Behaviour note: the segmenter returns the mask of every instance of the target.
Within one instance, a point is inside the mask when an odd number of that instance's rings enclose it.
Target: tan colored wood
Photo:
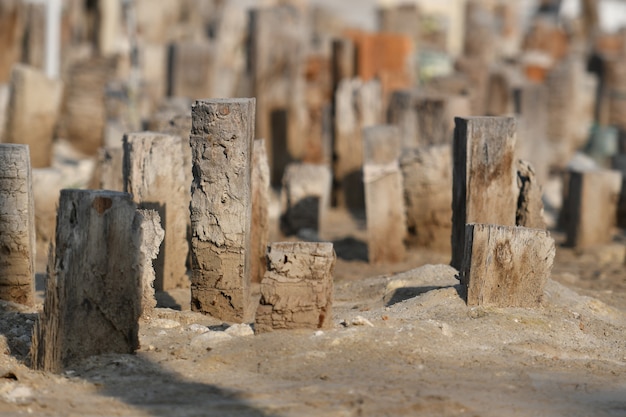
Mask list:
[[[515,226],[515,221],[519,191],[517,185],[515,162],[516,122],[513,117],[473,117],[469,118],[456,118],[453,151],[453,194],[452,255],[451,265],[458,269],[462,266],[465,226],[469,223],[480,223]]]
[[[28,145],[0,144],[0,299],[27,305],[33,305],[34,299],[35,219],[34,201],[32,187],[32,175],[31,171]]]
[[[124,179],[124,191],[131,193],[135,202],[143,209],[153,209],[159,212],[165,231],[165,238],[156,263],[156,274],[155,289],[160,292],[176,288],[184,288],[190,286],[186,273],[186,261],[189,250],[187,239],[187,218],[189,214],[188,184],[186,183],[183,168],[183,157],[180,137],[152,132],[128,133],[123,139],[124,153],[123,173]]]
[[[406,234],[406,219],[403,192],[402,174],[398,162],[401,151],[401,143],[400,130],[394,125],[379,125],[363,128],[365,202],[367,226],[368,246],[368,259],[371,264],[393,263],[403,261],[406,255],[404,241]]]
[[[555,243],[548,231],[518,227],[489,225],[472,223],[466,226],[465,256],[460,279],[467,285],[467,302],[469,306],[518,307],[538,307],[543,297],[543,289],[550,275],[555,254]]]
[[[268,268],[261,285],[261,300],[256,313],[255,332],[262,333],[280,329],[316,329],[332,327],[333,277],[336,258],[332,243],[284,242],[274,242],[267,249]]]
[[[252,193],[251,250],[251,282],[256,283],[261,282],[266,269],[266,263],[265,254],[269,239],[270,232],[269,225],[270,185],[269,168],[264,139],[258,139],[253,142],[252,173],[251,183]]]
[[[249,310],[250,286],[251,171],[252,144],[254,137],[255,99],[216,99],[197,101],[192,107],[192,121],[191,142],[194,178],[191,188],[192,261],[191,308],[226,321],[242,322],[251,318],[253,312]]]

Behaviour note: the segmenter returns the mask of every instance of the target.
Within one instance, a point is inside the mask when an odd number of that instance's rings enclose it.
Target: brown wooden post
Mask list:
[[[268,268],[261,285],[261,301],[256,313],[255,332],[260,333],[281,329],[309,329],[330,328],[332,323],[333,281],[334,267],[336,258],[332,243],[284,242],[276,242],[269,246],[267,252]]]
[[[19,62],[21,58],[24,27],[26,18],[25,13],[25,9],[21,0],[5,0],[0,2],[0,54],[3,58],[0,61],[0,84],[8,82],[13,66]]]
[[[521,227],[480,224],[466,224],[465,243],[465,256],[461,273],[461,279],[467,286],[467,302],[468,306],[519,307],[538,307],[543,297],[543,289],[551,273],[555,252],[555,244],[548,231]]]
[[[142,262],[138,256],[135,223],[136,206],[130,194],[110,191],[62,190],[59,203],[56,237],[56,250],[48,271],[44,309],[34,329],[31,353],[33,366],[37,369],[58,372],[75,361],[94,355],[109,353],[132,353],[139,347],[138,322],[142,310],[140,271]]]
[[[11,76],[10,96],[8,106],[6,125],[3,141],[9,143],[29,144],[31,149],[31,163],[34,168],[48,167],[51,163],[52,153],[52,142],[61,104],[63,86],[60,81],[50,79],[42,72],[34,68],[22,65],[16,65],[13,70]]]
[[[190,207],[192,230],[192,310],[206,313],[226,321],[246,321],[253,313],[250,309],[250,238],[251,216],[251,168],[252,146],[254,137],[255,99],[216,99],[196,102],[192,107],[192,128],[190,141],[192,152],[194,179],[191,186],[192,198]]]
[[[189,286],[185,264],[189,250],[187,242],[187,219],[189,203],[187,189],[190,185],[185,182],[181,141],[179,137],[152,132],[129,133],[123,138],[124,152],[123,174],[124,178],[124,191],[131,193],[135,202],[143,209],[153,209],[159,212],[165,231],[165,238],[156,263],[156,273],[155,290],[162,291]]]
[[[269,242],[269,221],[270,187],[269,168],[264,139],[256,139],[253,145],[251,186],[252,192],[251,251],[251,282],[256,283],[260,283],[266,270],[265,251]]]
[[[32,188],[32,177],[28,145],[0,144],[0,299],[27,305],[33,305],[34,291],[35,229],[34,204]]]
[[[501,225],[516,225],[517,202],[519,193],[517,185],[515,162],[516,122],[513,117],[472,117],[470,118],[456,118],[453,149],[453,198],[452,202],[453,212],[452,237],[452,256],[451,265],[457,269],[461,268],[465,239],[465,224],[476,222]]]
[[[375,264],[400,262],[404,260],[406,253],[404,242],[406,231],[406,220],[403,193],[402,174],[399,167],[398,161],[401,151],[401,144],[400,131],[396,126],[388,125],[379,125],[363,128],[365,202],[368,242],[368,254],[369,262]]]
[[[585,248],[600,244],[609,243],[612,239],[617,217],[617,209],[622,183],[622,175],[620,171],[604,170],[592,170],[584,172],[570,171],[569,176],[569,183],[567,197],[569,207],[566,230],[567,234],[567,245],[579,248]]]

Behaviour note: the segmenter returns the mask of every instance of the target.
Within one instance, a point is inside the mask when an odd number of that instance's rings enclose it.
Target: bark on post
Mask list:
[[[459,270],[462,264],[465,240],[465,225],[469,223],[480,223],[515,226],[516,222],[517,203],[519,193],[517,185],[514,151],[516,138],[515,119],[511,117],[472,117],[470,118],[456,118],[453,149],[453,193],[452,256],[451,265]]]
[[[31,162],[33,168],[50,167],[52,154],[52,142],[61,104],[63,89],[62,83],[55,80],[48,79],[44,73],[36,69],[22,65],[16,65],[12,71],[9,103],[6,124],[6,129],[3,140],[4,142],[30,145],[32,151]]]
[[[548,231],[528,228],[471,223],[466,226],[465,256],[460,279],[467,287],[467,305],[472,306],[480,305],[498,307],[537,307],[543,298],[543,289],[551,273],[555,252],[555,244]]]
[[[301,232],[307,233],[314,232],[318,237],[323,234],[323,228],[326,212],[330,204],[330,199],[332,179],[332,175],[329,168],[323,165],[305,164],[290,164],[285,171],[281,196],[283,211],[281,222],[282,231],[286,235],[297,234]]]
[[[135,202],[143,209],[154,209],[158,211],[164,226],[165,238],[156,263],[156,274],[155,289],[160,292],[176,288],[183,288],[189,286],[186,271],[186,260],[188,252],[187,235],[188,196],[186,191],[189,186],[185,181],[181,143],[180,137],[150,132],[128,134],[124,136],[124,162],[123,167],[124,191],[132,194]]]
[[[256,139],[253,144],[252,169],[252,175],[251,182],[252,194],[251,249],[251,282],[256,283],[261,282],[266,269],[265,253],[269,240],[269,216],[270,194],[270,185],[269,168],[264,139]]]
[[[330,328],[332,323],[333,281],[334,267],[336,258],[332,243],[279,242],[270,244],[267,253],[268,268],[261,285],[261,300],[256,313],[255,332],[261,333],[279,329],[309,329]]]
[[[406,231],[406,221],[404,204],[402,175],[399,167],[398,160],[401,150],[400,132],[396,126],[388,125],[379,125],[363,129],[365,202],[368,240],[368,254],[369,262],[374,264],[399,262],[404,260],[406,253],[404,242]]]
[[[58,372],[72,363],[89,356],[110,353],[133,353],[138,347],[138,320],[141,313],[141,290],[140,273],[141,264],[135,237],[135,223],[136,206],[130,194],[110,191],[62,190],[59,203],[57,223],[55,255],[48,272],[44,310],[34,329],[31,351],[32,363],[36,369]]]
[[[34,210],[34,202],[32,188],[32,178],[29,155],[29,148],[25,145],[0,144],[0,299],[32,306],[34,294],[35,225]]]
[[[251,167],[252,145],[254,135],[255,99],[217,99],[196,102],[192,109],[192,128],[190,141],[192,153],[194,179],[191,186],[192,198],[190,207],[192,230],[192,310],[206,313],[226,321],[243,321],[249,318],[252,312],[249,307],[250,287]]]
[[[452,150],[450,145],[436,145],[404,151],[400,159],[400,165],[403,176],[404,198],[407,221],[407,245],[417,247],[423,247],[449,254],[450,250],[452,223]]]
[[[585,248],[600,244],[608,243],[612,240],[613,232],[617,219],[617,209],[622,183],[622,175],[620,171],[604,170],[594,170],[583,172],[571,171],[569,177],[569,184],[567,196],[569,207],[566,230],[567,234],[567,245],[578,248]]]
[[[516,216],[516,225],[536,229],[545,229],[546,225],[543,216],[542,188],[538,182],[533,167],[527,162],[523,160],[518,160],[516,164],[517,176],[517,183],[519,191]]]

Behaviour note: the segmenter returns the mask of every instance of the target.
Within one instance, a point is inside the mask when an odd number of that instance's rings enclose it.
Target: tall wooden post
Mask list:
[[[217,99],[196,102],[192,107],[192,128],[190,140],[192,155],[194,179],[191,187],[192,263],[191,304],[192,310],[206,313],[226,321],[244,321],[252,316],[249,304],[250,276],[251,178],[252,141],[254,137],[255,99]]]
[[[142,310],[140,273],[142,262],[138,255],[135,227],[141,222],[135,222],[136,206],[130,194],[110,191],[62,190],[58,210],[55,254],[48,271],[44,310],[34,330],[31,352],[33,366],[38,369],[58,372],[73,362],[89,356],[107,353],[132,353],[139,347],[138,320]]]
[[[142,208],[155,210],[159,212],[165,231],[165,238],[156,263],[156,274],[155,289],[161,291],[188,286],[185,264],[188,252],[187,235],[188,196],[184,173],[181,141],[180,137],[150,132],[143,132],[124,135],[124,161],[123,165],[124,191],[131,193],[136,203]]]
[[[34,288],[35,231],[34,202],[32,188],[32,178],[29,155],[29,149],[27,145],[0,144],[0,299],[28,305],[33,304]]]
[[[365,202],[368,240],[368,252],[369,262],[374,264],[399,262],[404,260],[406,253],[404,243],[406,232],[406,220],[403,193],[402,176],[398,162],[401,151],[401,144],[400,131],[396,126],[388,125],[367,127],[363,131]]]
[[[453,212],[452,237],[452,266],[459,269],[462,264],[465,240],[465,225],[469,223],[479,223],[514,226],[516,222],[518,192],[515,163],[516,121],[511,117],[472,117],[470,118],[456,118],[453,148],[453,198],[452,202]]]
[[[253,145],[252,170],[252,177],[251,181],[252,195],[251,250],[251,282],[260,283],[266,270],[265,254],[267,246],[269,242],[269,216],[270,194],[270,181],[269,168],[264,139],[256,139]]]

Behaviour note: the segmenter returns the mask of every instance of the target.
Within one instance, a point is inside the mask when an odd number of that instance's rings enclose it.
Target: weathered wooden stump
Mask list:
[[[444,253],[450,253],[452,222],[452,150],[450,145],[433,145],[404,151],[400,159],[400,167],[402,171],[407,225],[407,245],[415,247],[423,247]]]
[[[461,273],[461,280],[467,287],[467,305],[472,306],[478,305],[500,307],[534,307],[539,305],[542,299],[544,286],[550,275],[555,254],[555,244],[548,231],[529,228],[480,224],[471,223],[466,226],[465,256]]]
[[[517,203],[519,193],[517,185],[514,154],[516,137],[515,132],[515,119],[510,117],[473,117],[465,119],[455,118],[456,123],[453,148],[453,195],[452,205],[453,209],[452,230],[452,256],[451,265],[458,269],[462,266],[465,239],[465,225],[469,223],[480,223],[515,226],[516,222]]]
[[[37,369],[58,372],[75,361],[94,355],[109,353],[133,353],[138,347],[138,322],[142,309],[142,295],[141,270],[144,265],[137,246],[136,229],[142,223],[135,220],[136,206],[130,194],[110,191],[62,190],[59,203],[56,237],[56,250],[48,272],[44,310],[34,329],[31,351],[33,366]]]
[[[192,109],[192,129],[190,141],[192,152],[194,179],[191,186],[192,262],[191,304],[192,310],[206,313],[226,321],[244,321],[252,315],[249,310],[250,272],[251,183],[252,142],[254,137],[255,99],[217,99],[196,102]]]
[[[281,219],[281,229],[285,235],[293,235],[305,230],[315,232],[319,237],[323,232],[323,225],[327,210],[330,204],[330,198],[332,179],[330,169],[324,165],[304,164],[290,164],[285,171],[281,196],[283,213]]]
[[[124,191],[132,194],[135,202],[142,208],[157,210],[163,222],[165,233],[165,238],[156,263],[156,274],[155,289],[161,291],[188,286],[186,271],[186,258],[189,250],[187,240],[187,221],[189,203],[187,190],[189,186],[185,180],[181,142],[179,137],[152,132],[129,133],[123,138],[124,154],[123,174],[124,178]]]
[[[569,173],[569,182],[567,198],[569,208],[566,227],[567,239],[567,245],[578,248],[584,248],[610,242],[613,236],[613,229],[616,225],[617,217],[617,209],[622,183],[622,175],[619,171],[603,170],[591,170],[583,172],[573,171]]]
[[[358,79],[344,79],[339,85],[335,94],[335,118],[333,151],[334,155],[333,176],[335,192],[334,200],[338,206],[345,207],[354,211],[362,211],[364,207],[364,190],[362,180],[363,151],[362,144],[362,128],[381,123],[382,116],[382,95],[380,83],[376,81],[363,83]]]
[[[48,167],[51,163],[52,151],[52,142],[54,138],[54,132],[59,114],[64,85],[59,81],[50,79],[42,72],[34,68],[22,65],[16,65],[12,71],[6,128],[3,140],[4,142],[30,145],[31,151],[31,163],[34,168]]]
[[[277,242],[270,245],[267,252],[267,270],[261,285],[261,301],[256,313],[255,332],[261,333],[279,329],[328,328],[332,326],[333,280],[334,267],[336,258],[332,243]]]
[[[516,225],[536,229],[545,229],[546,225],[543,216],[542,188],[539,184],[535,174],[534,168],[526,161],[522,160],[518,160],[516,164],[517,178],[517,184],[519,191],[516,215]]]
[[[301,120],[305,107],[304,54],[306,42],[305,33],[302,29],[305,23],[303,14],[297,7],[287,4],[251,9],[249,21],[249,61],[253,95],[256,99],[256,130],[258,137],[265,138],[266,142],[272,183],[279,184],[287,164],[300,157],[298,153],[303,134]]]
[[[29,149],[28,145],[0,144],[0,299],[28,305],[33,304],[34,290],[35,226],[35,213],[32,186],[32,178],[29,155]]]
[[[369,262],[374,264],[399,262],[404,260],[406,253],[404,242],[406,234],[406,223],[402,175],[398,162],[401,151],[401,140],[399,127],[390,125],[379,125],[363,129],[365,202],[368,240],[368,254]]]
[[[270,175],[264,139],[256,139],[253,144],[251,189],[252,188],[251,250],[251,282],[257,283],[261,282],[266,269],[265,253],[269,240]]]

